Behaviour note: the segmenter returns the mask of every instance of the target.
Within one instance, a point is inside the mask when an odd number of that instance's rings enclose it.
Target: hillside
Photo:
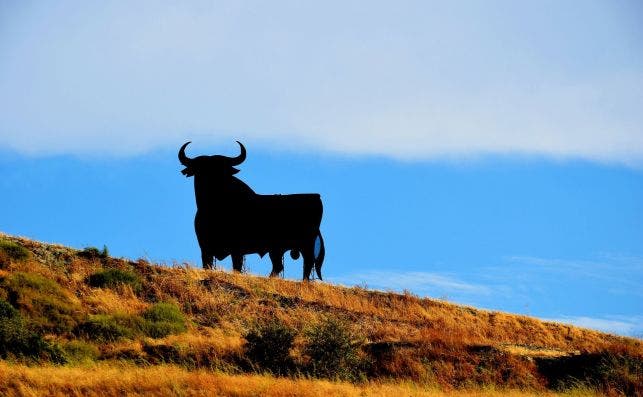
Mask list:
[[[0,395],[48,394],[53,395],[149,394],[314,395],[332,394],[349,395],[435,395],[445,393],[490,395],[512,391],[515,395],[551,393],[570,389],[588,393],[641,395],[643,391],[643,343],[639,340],[506,313],[486,311],[407,294],[385,293],[356,287],[348,288],[320,282],[306,283],[198,269],[182,263],[169,268],[144,261],[112,258],[105,251],[89,248],[81,250],[0,234]]]

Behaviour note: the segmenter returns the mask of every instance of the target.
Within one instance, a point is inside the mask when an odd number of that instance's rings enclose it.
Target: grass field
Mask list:
[[[0,234],[0,395],[276,395],[468,395],[539,395],[556,393],[579,394],[635,395],[643,393],[643,343],[639,340],[506,313],[486,311],[407,294],[385,293],[357,287],[349,288],[318,282],[306,283],[216,271],[206,271],[183,264],[162,267],[143,260],[111,259],[106,249],[74,249]]]
[[[54,366],[32,367],[0,363],[0,393],[4,396],[100,396],[107,395],[160,396],[174,395],[185,396],[214,396],[218,395],[243,396],[255,396],[260,395],[270,397],[293,396],[327,397],[332,396],[359,397],[366,396],[406,396],[410,397],[465,396],[554,396],[562,394],[552,392],[486,388],[455,390],[445,390],[434,386],[420,385],[407,381],[372,382],[360,384],[315,379],[295,378],[279,378],[268,375],[232,375],[204,370],[195,370],[191,371],[175,366],[162,365],[143,368],[129,365],[113,364],[78,367],[66,367]],[[599,395],[589,389],[577,389],[563,394],[573,396]]]

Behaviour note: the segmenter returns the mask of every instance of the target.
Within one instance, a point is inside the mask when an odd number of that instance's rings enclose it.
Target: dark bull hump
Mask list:
[[[294,258],[301,253],[304,261],[304,279],[309,279],[313,265],[321,280],[321,269],[325,250],[319,228],[322,219],[323,207],[319,194],[258,195],[246,184],[234,176],[239,170],[233,167],[240,165],[246,158],[246,149],[239,141],[240,153],[236,158],[218,155],[189,158],[184,151],[190,142],[186,142],[179,150],[178,159],[185,168],[181,172],[187,177],[194,177],[194,184],[197,212],[195,219],[195,231],[201,250],[204,269],[213,267],[213,258],[222,259],[231,255],[234,269],[240,271],[243,263],[243,255],[256,253],[262,256],[269,252],[273,267],[271,275],[278,275],[283,269],[283,254],[289,250]]]

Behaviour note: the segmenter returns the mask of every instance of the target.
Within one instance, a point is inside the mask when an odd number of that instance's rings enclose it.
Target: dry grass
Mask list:
[[[169,267],[122,259],[88,259],[77,256],[78,250],[0,234],[0,238],[19,243],[30,251],[29,259],[18,261],[5,260],[0,275],[0,282],[18,272],[40,275],[56,282],[79,313],[74,314],[78,319],[97,314],[124,314],[136,317],[156,302],[177,303],[189,321],[186,333],[155,339],[140,336],[108,343],[89,341],[100,349],[99,365],[83,369],[51,367],[33,368],[0,364],[0,387],[11,380],[13,387],[4,391],[25,396],[32,392],[54,395],[91,395],[102,390],[116,393],[121,386],[131,394],[164,394],[299,395],[440,395],[440,391],[418,386],[467,389],[464,395],[477,395],[474,389],[493,387],[532,390],[540,395],[551,385],[540,375],[536,360],[577,354],[610,351],[643,361],[643,345],[641,341],[562,324],[545,322],[529,317],[482,310],[409,294],[384,293],[357,287],[350,288],[319,282],[308,283],[216,271],[206,271],[183,264]],[[347,320],[360,340],[371,364],[365,376],[376,382],[362,386],[303,379],[278,379],[264,376],[236,375],[253,369],[244,358],[244,335],[257,322],[278,319],[298,333],[291,355],[301,369],[307,364],[302,352],[304,331],[326,316]],[[113,288],[91,288],[86,281],[90,275],[104,269],[116,269],[135,273],[142,281],[141,291],[134,291],[128,286]],[[48,339],[64,344],[76,337],[72,331],[47,334]],[[480,391],[484,396],[505,393],[501,392]],[[167,363],[179,364],[182,368],[162,366]],[[378,382],[385,379],[395,379],[393,384]],[[156,365],[152,367],[137,367],[133,364]],[[228,374],[207,372],[203,370],[224,371]],[[120,359],[131,363],[123,368]],[[0,283],[0,298],[5,291]]]
[[[96,314],[121,313],[134,314],[142,312],[149,307],[149,303],[140,300],[132,291],[131,286],[125,286],[115,291],[111,289],[96,288],[89,291],[83,300],[84,304],[89,308],[90,312]]]
[[[532,393],[518,390],[502,389],[444,391],[436,388],[423,387],[407,382],[373,382],[360,385],[322,380],[279,378],[262,375],[230,375],[199,370],[190,371],[174,366],[137,367],[129,365],[98,365],[82,367],[57,367],[53,366],[35,367],[0,363],[0,393],[4,396],[95,396],[117,395],[140,396],[261,396],[271,397],[294,396],[324,397],[329,396],[361,397],[366,396],[407,396],[411,397],[460,396],[532,396],[555,395],[548,392]]]
[[[502,350],[514,355],[530,357],[558,357],[565,356],[570,354],[580,354],[580,351],[570,352],[557,349],[553,349],[543,348],[528,346],[514,345],[509,344],[507,345],[501,345],[499,348]]]
[[[0,237],[19,242],[33,253],[31,260],[14,264],[8,269],[0,271],[0,276],[16,271],[36,273],[56,281],[90,313],[140,313],[154,301],[172,301],[178,303],[197,325],[221,329],[240,336],[253,319],[277,316],[289,325],[300,329],[316,321],[323,315],[341,316],[351,320],[366,336],[369,341],[398,341],[415,342],[456,340],[465,345],[509,345],[528,346],[535,352],[551,349],[564,352],[595,351],[623,343],[625,338],[563,324],[545,322],[529,317],[482,310],[428,298],[419,298],[410,294],[387,293],[368,290],[358,287],[348,288],[325,283],[307,283],[271,278],[234,274],[223,271],[206,271],[185,265],[170,268],[153,265],[144,261],[132,262],[126,260],[110,259],[106,261],[81,259],[76,256],[77,251],[63,246],[44,244],[25,239],[0,234]],[[85,281],[89,275],[105,268],[117,268],[137,271],[145,277],[144,294],[135,295],[128,286],[115,290],[89,287]],[[635,343],[642,350],[641,343]]]

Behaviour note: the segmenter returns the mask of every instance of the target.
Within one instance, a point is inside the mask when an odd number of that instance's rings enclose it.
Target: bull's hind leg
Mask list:
[[[322,235],[318,231],[318,236],[315,240],[315,246],[314,250],[315,256],[315,269],[319,280],[322,280],[321,270],[325,256],[325,250],[324,241]]]
[[[242,272],[243,270],[243,265],[244,259],[243,255],[237,254],[233,254],[231,255],[233,266],[233,270],[236,272]]]
[[[303,274],[303,280],[308,281],[310,280],[310,276],[313,268],[314,262],[314,252],[312,248],[313,247],[302,250],[302,254],[304,263]]]
[[[276,251],[270,251],[269,255],[272,263],[272,270],[270,274],[270,277],[280,276],[278,275],[284,270],[283,261],[283,257],[286,251],[280,250]]]

